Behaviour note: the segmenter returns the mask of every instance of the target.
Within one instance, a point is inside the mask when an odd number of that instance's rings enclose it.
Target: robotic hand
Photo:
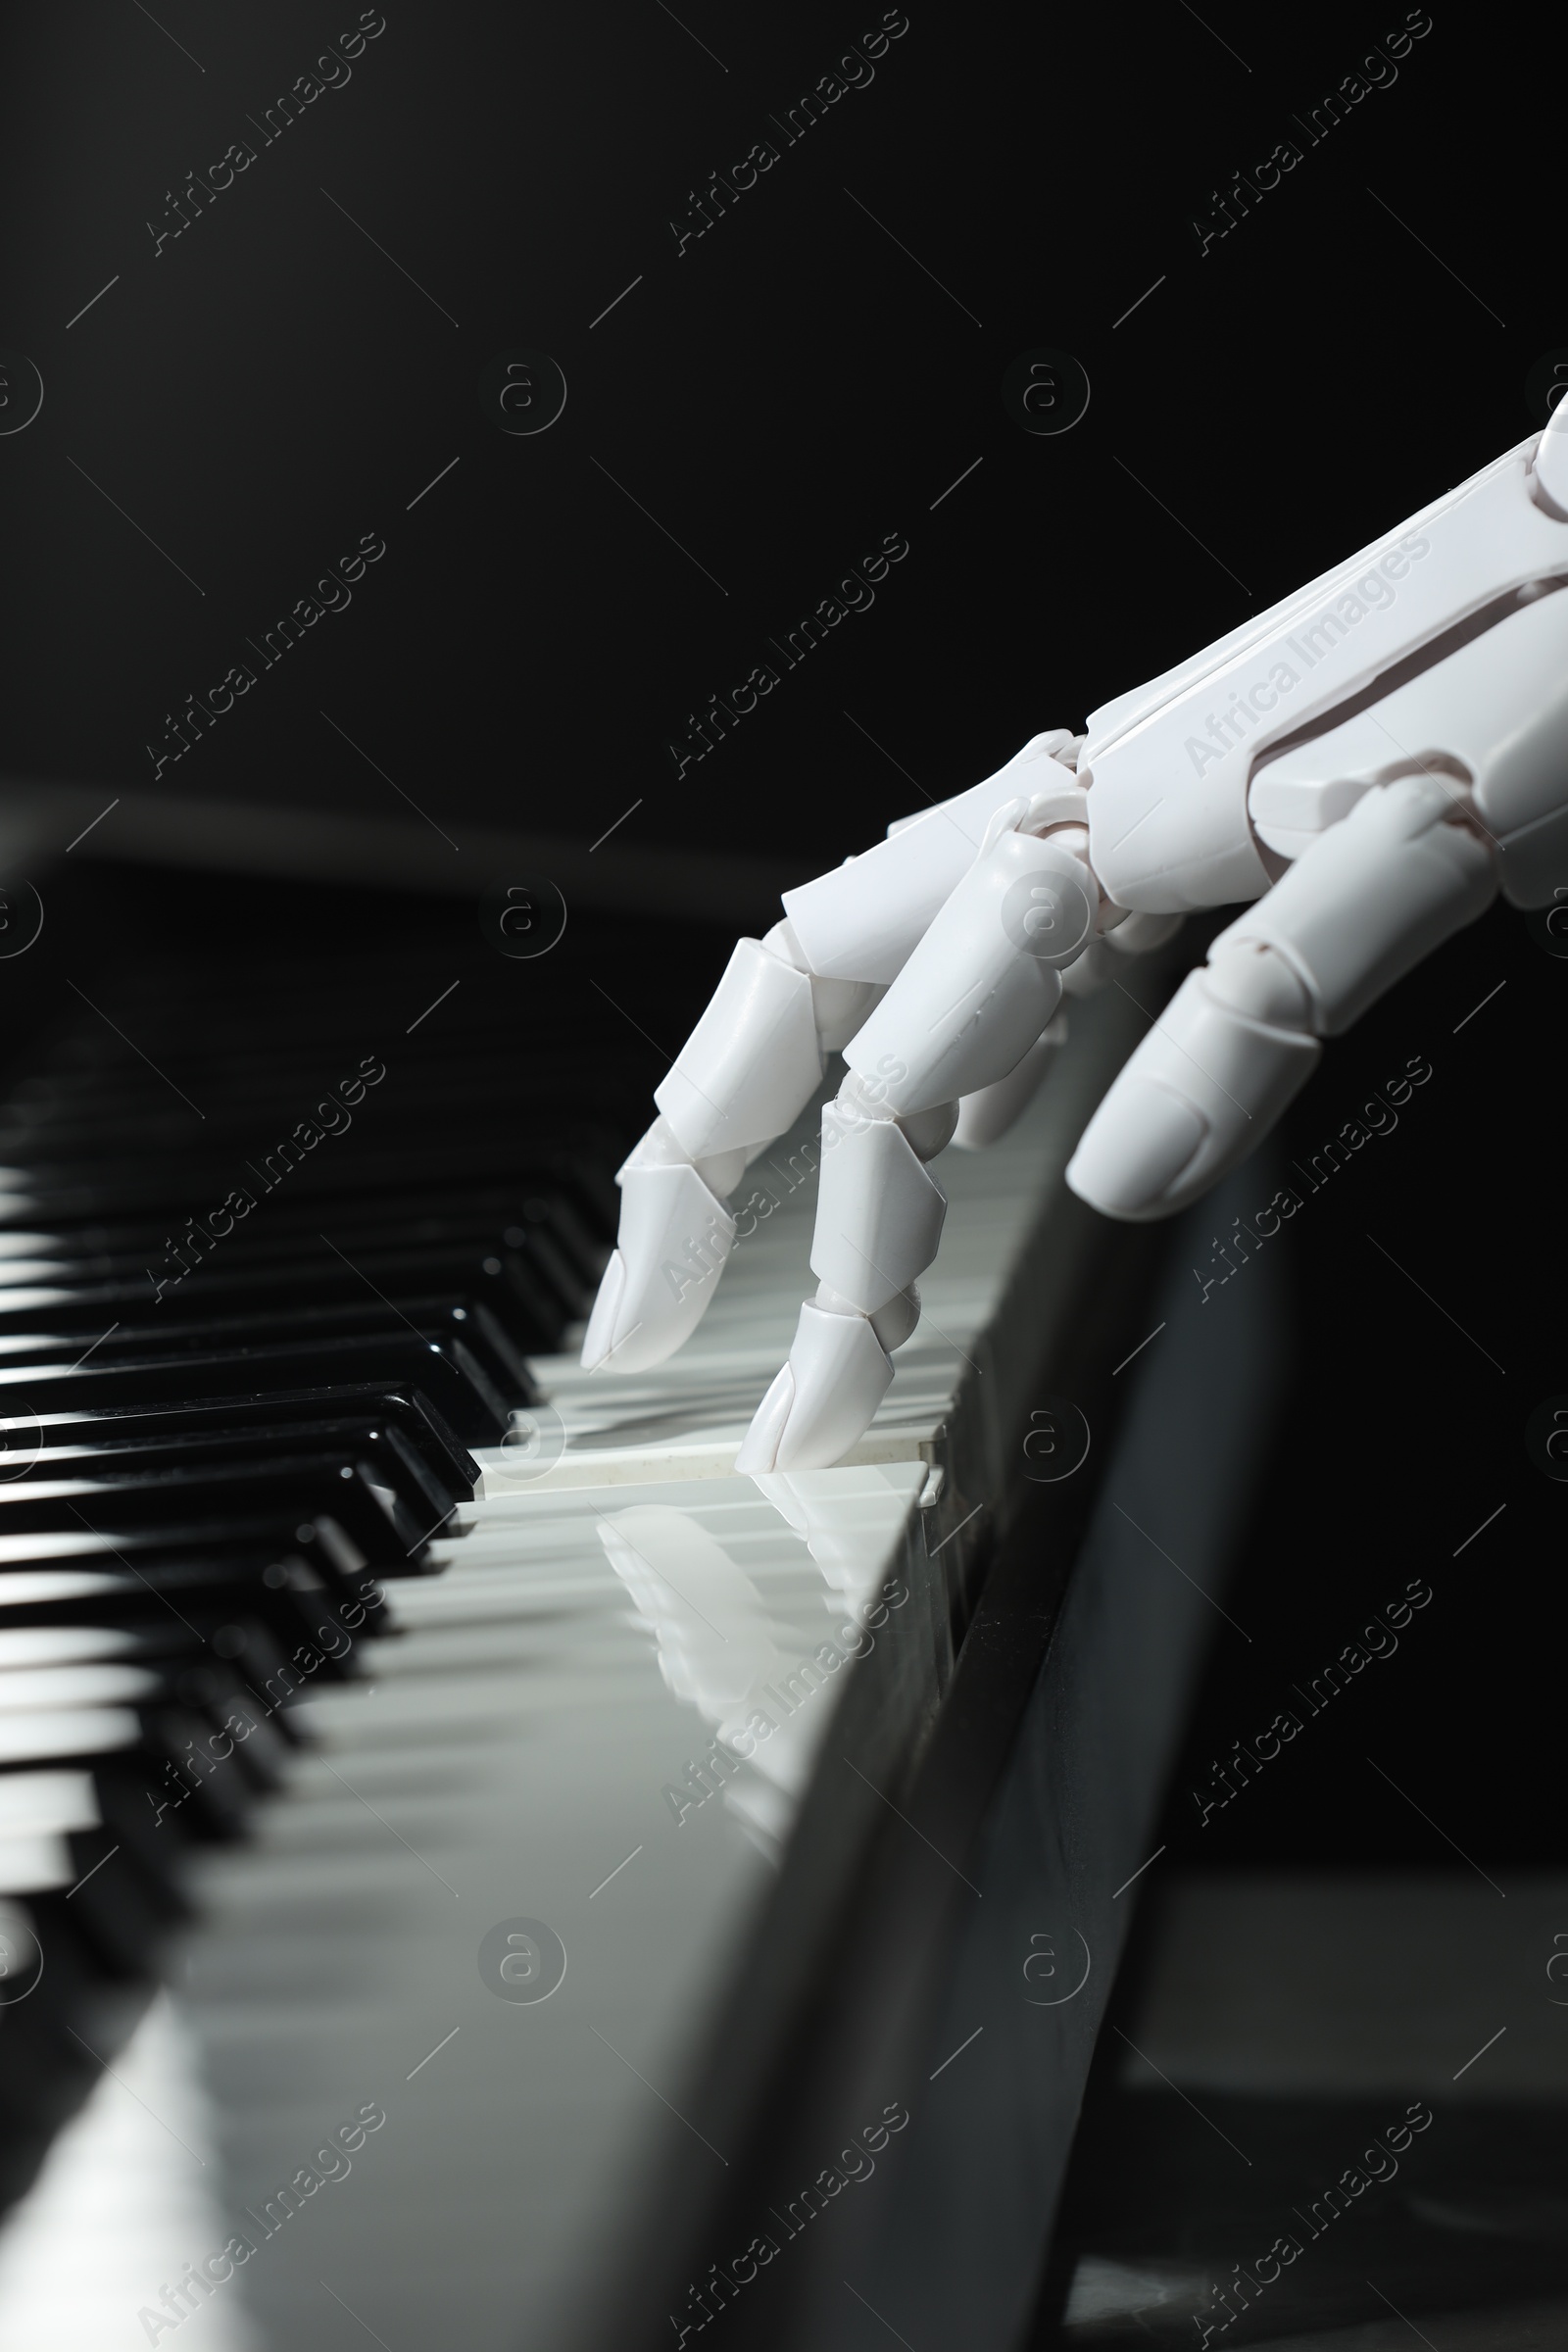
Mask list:
[[[891,1355],[919,1318],[915,1278],[935,1257],[947,1202],[927,1164],[951,1140],[975,1149],[1003,1134],[1033,1094],[1066,1033],[1059,1004],[1168,938],[1188,910],[1246,901],[1108,1089],[1066,1172],[1073,1191],[1110,1217],[1150,1221],[1186,1206],[1260,1142],[1316,1066],[1322,1046],[1501,891],[1521,908],[1546,905],[1568,863],[1568,411],[1563,402],[1546,427],[1381,541],[1167,674],[1092,713],[1087,736],[1041,734],[988,780],[889,829],[887,841],[784,897],[785,921],[737,947],[715,996],[655,1098],[660,1115],[622,1167],[620,1231],[586,1333],[584,1366],[635,1373],[665,1359],[695,1329],[737,1233],[725,1203],[749,1163],[799,1116],[839,1050],[848,1077],[825,1113],[812,1264],[819,1285],[736,1459],[745,1473],[830,1465],[862,1436],[892,1380]]]

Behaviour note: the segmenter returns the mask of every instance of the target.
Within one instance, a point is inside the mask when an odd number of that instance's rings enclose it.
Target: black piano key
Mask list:
[[[225,1619],[220,1609],[192,1602],[194,1617],[142,1608],[140,1614],[104,1605],[101,1595],[95,1612],[88,1610],[79,1623],[46,1615],[32,1624],[13,1624],[11,1612],[0,1612],[0,1672],[27,1658],[115,1659],[152,1670],[163,1699],[209,1715],[216,1727],[237,1714],[247,1727],[232,1735],[244,1743],[246,1767],[261,1786],[275,1784],[288,1749],[300,1744],[302,1734],[290,1709],[293,1696],[318,1680],[323,1666],[336,1681],[360,1672],[360,1645],[344,1631],[313,1622],[312,1641],[320,1664],[305,1673],[299,1623],[287,1627],[280,1644],[277,1627],[253,1614]]]
[[[216,1730],[204,1714],[171,1705],[148,1712],[144,1719],[143,1744],[150,1763],[159,1768],[167,1794],[161,1799],[174,1815],[188,1811],[192,1838],[229,1842],[243,1834],[258,1793],[242,1760],[243,1744],[231,1738],[225,1752],[218,1753]]]
[[[130,2002],[108,1975],[91,1940],[84,1940],[75,1917],[80,1901],[53,1891],[5,1906],[24,1916],[47,1958],[42,1975],[24,1996],[9,1998],[0,1983],[0,2034],[4,2035],[5,2065],[0,2072],[0,2183],[9,2199],[25,2189],[47,2142],[74,2112],[101,2075],[103,2057],[126,2035],[147,1995]],[[115,2016],[117,1990],[121,1991],[122,2015]]]
[[[206,1396],[250,1396],[350,1383],[423,1390],[462,1445],[498,1445],[507,1432],[512,1404],[531,1402],[531,1393],[507,1396],[462,1337],[429,1340],[395,1329],[380,1337],[322,1338],[308,1347],[283,1343],[211,1352],[191,1351],[101,1363],[96,1355],[74,1365],[0,1365],[0,1416],[11,1421],[29,1411],[47,1417],[70,1407],[82,1411],[193,1404]]]
[[[141,1701],[106,1700],[95,1705],[84,1692],[81,1704],[54,1709],[15,1707],[4,1716],[0,1773],[8,1777],[42,1771],[78,1771],[93,1777],[107,1758],[139,1759],[151,1795],[151,1817],[156,1829],[166,1814],[180,1817],[189,1836],[202,1839],[236,1836],[263,1789],[263,1781],[243,1760],[251,1740],[224,1729],[226,1722],[250,1721],[252,1704],[235,1690],[226,1719],[179,1703],[170,1692],[150,1692]]]
[[[222,1508],[220,1497],[207,1496],[202,1516],[187,1523],[172,1517],[164,1496],[139,1497],[107,1525],[83,1515],[39,1529],[0,1519],[0,1580],[14,1569],[30,1570],[43,1564],[95,1566],[116,1561],[139,1576],[148,1561],[167,1571],[185,1559],[202,1565],[243,1552],[266,1554],[262,1573],[291,1552],[317,1571],[328,1563],[344,1576],[419,1574],[422,1564],[417,1537],[405,1544],[402,1530],[391,1524],[377,1497],[350,1480],[341,1487],[342,1516],[318,1506],[313,1516],[293,1522],[289,1514],[294,1497],[282,1487],[269,1508],[227,1518],[215,1515]],[[42,1503],[21,1506],[17,1519],[55,1515]],[[152,1524],[134,1524],[141,1509],[150,1513]]]
[[[16,1546],[32,1534],[86,1535],[115,1546],[168,1543],[181,1530],[186,1544],[210,1540],[213,1528],[280,1532],[280,1544],[303,1523],[328,1518],[343,1528],[370,1566],[397,1569],[435,1530],[420,1525],[396,1494],[380,1485],[370,1464],[327,1452],[135,1473],[104,1465],[95,1475],[22,1479],[0,1485],[0,1562],[20,1555]]]
[[[274,1435],[295,1426],[325,1431],[350,1426],[345,1417],[359,1415],[396,1433],[401,1445],[422,1464],[436,1500],[445,1492],[468,1499],[478,1482],[478,1466],[420,1390],[347,1381],[339,1386],[284,1391],[238,1396],[214,1396],[181,1404],[133,1406],[98,1411],[58,1411],[0,1419],[0,1467],[24,1464],[35,1446],[74,1445],[111,1453],[119,1446],[177,1446],[186,1438],[201,1446],[268,1444]]]
[[[253,1644],[226,1642],[219,1649],[195,1628],[171,1618],[131,1630],[115,1625],[18,1627],[0,1626],[0,1709],[15,1699],[13,1677],[51,1672],[67,1675],[74,1666],[104,1664],[127,1666],[149,1680],[156,1700],[200,1711],[217,1727],[228,1724],[233,1738],[242,1742],[245,1768],[260,1788],[276,1787],[292,1739],[271,1720],[273,1712],[263,1695],[266,1669],[275,1667],[281,1654],[270,1643],[261,1675]]]
[[[135,1565],[112,1557],[29,1567],[13,1564],[0,1572],[0,1627],[164,1624],[172,1618],[210,1642],[215,1653],[238,1663],[264,1704],[280,1703],[289,1690],[316,1680],[338,1680],[358,1670],[359,1645],[368,1635],[385,1636],[385,1606],[380,1580],[372,1574],[343,1578],[329,1560],[283,1559],[254,1549],[221,1555],[213,1550],[170,1558],[145,1550]]]
[[[83,1876],[97,1858],[118,1849],[114,1863],[104,1863],[112,1894],[121,1880],[129,1880],[139,1888],[155,1934],[178,1926],[191,1916],[192,1907],[186,1886],[186,1863],[190,1847],[197,1841],[183,1814],[165,1809],[161,1775],[150,1772],[148,1758],[138,1750],[116,1753],[101,1760],[91,1773],[102,1824],[96,1832],[72,1834],[83,1843]]]
[[[313,1687],[318,1679],[348,1680],[361,1672],[360,1642],[367,1632],[378,1631],[384,1610],[378,1598],[371,1610],[362,1600],[351,1606],[352,1632],[341,1610],[334,1616],[330,1635],[323,1630],[319,1611],[304,1606],[306,1595],[293,1595],[286,1610],[275,1605],[266,1609],[261,1595],[247,1592],[239,1600],[239,1615],[225,1617],[210,1602],[197,1619],[204,1652],[230,1664],[284,1748],[300,1744],[303,1737],[289,1708],[295,1689]],[[303,1654],[322,1662],[311,1668],[309,1684],[302,1680]],[[151,1633],[150,1621],[142,1620],[143,1629]]]
[[[94,1358],[106,1364],[178,1355],[270,1348],[291,1338],[300,1346],[375,1336],[399,1323],[413,1336],[436,1342],[455,1332],[500,1390],[529,1391],[525,1356],[485,1302],[472,1298],[416,1297],[394,1301],[367,1294],[360,1298],[318,1305],[309,1295],[271,1310],[186,1321],[145,1314],[138,1321],[116,1321],[89,1340]],[[0,1334],[0,1369],[12,1376],[23,1370],[72,1364],[83,1359],[82,1340],[90,1335],[90,1324],[76,1324],[65,1315],[66,1330],[57,1332],[45,1322],[24,1331]]]
[[[93,1445],[75,1442],[19,1448],[12,1479],[0,1482],[0,1515],[9,1492],[35,1492],[40,1486],[76,1479],[87,1489],[112,1485],[115,1481],[171,1472],[259,1466],[280,1459],[358,1460],[425,1526],[436,1525],[469,1494],[440,1483],[394,1423],[336,1419],[315,1428],[307,1422],[236,1431],[220,1428],[154,1439],[122,1437]]]
[[[460,1189],[505,1189],[519,1226],[526,1231],[528,1203],[536,1198],[547,1205],[538,1222],[559,1223],[547,1204],[559,1190],[584,1204],[598,1201],[578,1155],[559,1170],[538,1170],[514,1137],[464,1133],[462,1170],[455,1166],[451,1148],[406,1147],[371,1163],[346,1150],[290,1170],[270,1185],[237,1154],[206,1180],[183,1165],[189,1128],[164,1137],[156,1158],[117,1150],[110,1136],[102,1163],[30,1159],[0,1143],[0,1166],[12,1173],[5,1207],[5,1223],[30,1233],[41,1226],[46,1201],[50,1226],[112,1227],[123,1220],[158,1222],[172,1211],[200,1216],[237,1188],[256,1202],[249,1214],[284,1228],[332,1231],[335,1221],[418,1196],[436,1210]],[[603,1216],[596,1207],[582,1219],[591,1233],[613,1232],[614,1215]],[[625,1155],[623,1143],[611,1163]]]
[[[0,1331],[25,1331],[39,1320],[90,1336],[120,1318],[132,1323],[158,1306],[155,1322],[252,1313],[280,1295],[302,1294],[318,1305],[388,1296],[396,1303],[446,1291],[457,1298],[474,1288],[530,1351],[554,1347],[564,1320],[580,1312],[608,1255],[604,1246],[569,1254],[540,1228],[482,1218],[452,1219],[439,1234],[428,1217],[400,1230],[379,1225],[368,1233],[345,1227],[327,1243],[319,1233],[250,1235],[241,1224],[225,1236],[196,1237],[173,1218],[139,1236],[139,1247],[124,1247],[125,1235],[113,1235],[114,1249],[79,1247],[74,1235],[35,1235],[27,1256],[0,1256]]]
[[[440,1255],[357,1259],[352,1268],[318,1249],[313,1260],[283,1262],[249,1271],[203,1267],[184,1277],[161,1265],[157,1296],[141,1276],[134,1283],[8,1285],[0,1265],[0,1360],[34,1354],[28,1341],[37,1335],[75,1343],[75,1352],[107,1331],[114,1331],[116,1348],[176,1345],[227,1333],[242,1341],[279,1330],[314,1330],[331,1322],[346,1328],[380,1329],[392,1313],[422,1327],[432,1319],[432,1302],[441,1297],[466,1314],[471,1299],[507,1342],[509,1363],[552,1348],[563,1320],[492,1252],[466,1257]]]
[[[168,1877],[158,1880],[133,1862],[122,1839],[106,1829],[73,1835],[69,1843],[78,1872],[71,1896],[71,1923],[89,1949],[91,1959],[108,1977],[133,1984],[146,1976],[166,1936],[190,1915],[190,1906],[175,1895],[182,1858],[170,1842]]]

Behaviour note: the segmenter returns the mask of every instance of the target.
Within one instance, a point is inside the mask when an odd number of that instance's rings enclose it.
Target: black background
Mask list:
[[[515,8],[389,0],[384,32],[271,146],[250,126],[358,11],[99,1],[12,19],[0,77],[1,343],[42,371],[43,412],[0,446],[8,670],[1,754],[11,774],[146,790],[166,712],[205,690],[366,531],[388,553],[158,788],[414,818],[392,783],[429,816],[431,859],[461,856],[466,823],[594,840],[631,808],[615,839],[766,854],[798,879],[865,845],[895,813],[970,784],[1042,727],[1071,723],[1287,592],[1535,430],[1524,379],[1568,334],[1558,263],[1561,30],[1534,10],[1448,11],[1317,146],[1294,124],[1405,19],[1403,10],[929,9],[796,146],[769,127],[882,14],[877,8]],[[1497,909],[1333,1049],[1292,1117],[1286,1153],[1310,1153],[1414,1054],[1434,1069],[1391,1135],[1368,1143],[1280,1237],[1299,1315],[1298,1380],[1231,1609],[1252,1642],[1224,1629],[1168,1826],[1174,1858],[1452,1861],[1452,1849],[1367,1767],[1370,1753],[1466,1852],[1494,1870],[1559,1850],[1557,1595],[1567,1496],[1526,1459],[1525,1419],[1568,1379],[1560,1344],[1562,963]],[[1201,1833],[1184,1788],[1417,1574],[1436,1594],[1403,1642]],[[890,531],[910,542],[868,612],[849,617],[710,758],[678,777],[666,745]],[[1061,437],[1025,434],[1002,406],[1004,370],[1037,345],[1076,354],[1093,385],[1088,414]],[[480,411],[480,370],[519,349],[552,353],[569,391],[547,434],[510,438]],[[1202,255],[1190,221],[1288,135],[1306,151],[1279,187]],[[757,188],[677,255],[692,192],[767,135],[783,152]],[[259,150],[247,173],[154,257],[168,196],[242,137]]]
[[[465,815],[590,841],[641,798],[629,837],[784,851],[803,876],[874,839],[893,813],[974,781],[1043,726],[1071,723],[1360,545],[1532,430],[1523,377],[1565,329],[1550,257],[1556,89],[1538,16],[1447,14],[1316,148],[1293,126],[1405,12],[1190,10],[927,10],[794,147],[768,126],[882,19],[876,6],[668,13],[654,0],[591,9],[391,5],[384,33],[270,146],[253,123],[359,13],[290,0],[263,11],[179,1],[155,24],[129,0],[14,17],[0,101],[0,213],[9,223],[0,335],[43,373],[43,413],[0,451],[9,581],[7,760],[14,771],[135,788],[186,695],[205,691],[368,530],[389,549],[355,593],[162,779],[163,789],[407,810],[318,714],[322,708],[461,845]],[[891,530],[911,548],[878,595],[681,782],[665,746]],[[1007,364],[1041,344],[1075,353],[1094,387],[1083,422],[1058,439],[1021,432],[999,397]],[[566,410],[545,435],[510,438],[480,414],[480,370],[512,349],[551,352],[567,377]],[[1203,257],[1189,222],[1288,134],[1304,160]],[[769,135],[780,159],[707,235],[675,251],[691,195]],[[257,160],[154,257],[168,198],[243,137]]]

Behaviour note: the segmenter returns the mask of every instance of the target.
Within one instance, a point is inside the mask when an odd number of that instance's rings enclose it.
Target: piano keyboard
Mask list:
[[[1088,1227],[1059,1183],[1082,1121],[1142,1024],[1122,1002],[1088,1005],[1051,1092],[992,1152],[947,1156],[948,1233],[889,1402],[849,1463],[805,1477],[737,1480],[728,1464],[794,1330],[814,1203],[804,1126],[752,1171],[775,1205],[741,1244],[701,1331],[677,1361],[636,1380],[585,1380],[572,1351],[613,1227],[612,1168],[644,1121],[648,1085],[692,1014],[679,972],[652,991],[608,926],[582,927],[546,980],[447,938],[429,952],[362,939],[326,954],[185,947],[97,974],[0,1107],[0,2050],[7,2228],[0,2234],[0,2339],[11,2352],[107,2352],[178,2334],[198,2351],[459,2342],[471,2351],[677,2339],[704,2318],[700,2277],[737,2249],[712,2243],[687,2285],[625,2272],[654,2213],[718,2210],[740,2170],[756,2056],[713,2044],[748,2004],[771,2031],[810,1978],[791,1839],[806,1811],[883,1820],[937,1719],[986,1563],[1014,1515],[1043,1327],[1056,1328]],[[887,2081],[889,2114],[917,2085]]]

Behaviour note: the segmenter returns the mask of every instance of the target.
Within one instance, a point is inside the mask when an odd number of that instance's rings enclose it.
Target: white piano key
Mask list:
[[[198,2054],[167,1996],[161,1996],[51,2150],[39,2179],[0,2232],[0,2304],[6,2352],[145,2352],[149,2340],[169,2343],[171,2332],[139,2315],[164,2309],[162,2287],[222,2249],[232,2226],[216,2162],[207,2098],[200,2082]],[[232,2278],[181,2324],[181,2340],[194,2352],[266,2352]]]
[[[58,1570],[45,1569],[33,1571],[18,1569],[0,1576],[0,1607],[24,1607],[120,1593],[123,1589],[121,1579],[93,1571]]]
[[[118,1706],[48,1712],[21,1712],[12,1716],[0,1715],[0,1764],[75,1754],[99,1754],[133,1744],[140,1733],[137,1715]]]
[[[83,1662],[33,1667],[17,1666],[0,1674],[0,1720],[37,1710],[62,1711],[116,1704],[126,1705],[152,1697],[160,1688],[160,1677],[146,1668],[119,1663]]]
[[[34,1895],[71,1887],[77,1875],[66,1838],[50,1832],[24,1836],[0,1835],[0,1895],[13,1896]]]
[[[136,1637],[121,1629],[56,1625],[35,1627],[0,1627],[0,1673],[19,1667],[34,1667],[117,1656],[136,1647]]]
[[[55,1770],[35,1773],[19,1772],[0,1776],[0,1838],[32,1833],[83,1831],[99,1826],[101,1816],[92,1777],[87,1772]]]

